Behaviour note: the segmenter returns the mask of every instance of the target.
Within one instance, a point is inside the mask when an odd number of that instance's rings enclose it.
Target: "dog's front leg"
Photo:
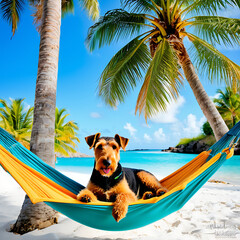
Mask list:
[[[90,202],[97,201],[97,198],[89,189],[85,188],[86,189],[81,190],[77,196],[77,199],[82,202],[87,202],[85,203]]]
[[[112,214],[115,220],[118,222],[123,218],[126,216],[128,209],[128,205],[133,202],[137,201],[137,198],[134,193],[121,193],[117,195],[116,200],[113,207]]]

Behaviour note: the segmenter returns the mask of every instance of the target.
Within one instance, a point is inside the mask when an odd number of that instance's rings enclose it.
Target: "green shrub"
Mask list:
[[[190,138],[181,138],[178,144],[177,145],[177,146],[181,145],[185,145],[193,141],[197,141],[201,140],[206,136],[202,134],[196,137]]]
[[[213,135],[213,131],[209,123],[210,122],[205,122],[202,127],[202,129],[203,133],[207,136]]]

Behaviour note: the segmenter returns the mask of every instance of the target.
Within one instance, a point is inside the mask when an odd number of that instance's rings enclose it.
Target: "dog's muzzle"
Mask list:
[[[107,159],[108,160],[103,160],[103,162],[102,162],[105,167],[108,168],[111,164],[111,160]]]

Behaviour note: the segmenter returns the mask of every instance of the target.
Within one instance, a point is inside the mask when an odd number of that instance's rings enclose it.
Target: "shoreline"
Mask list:
[[[36,239],[47,240],[56,240],[77,239],[81,240],[92,239],[103,240],[107,239],[111,240],[118,239],[146,240],[151,239],[155,240],[164,239],[211,239],[219,239],[219,236],[226,238],[226,233],[231,238],[240,239],[240,225],[239,221],[240,213],[240,185],[216,183],[207,182],[182,209],[168,216],[161,220],[142,228],[123,232],[112,232],[93,229],[82,225],[62,215],[59,217],[59,223],[42,230],[36,230],[21,236],[6,231],[10,225],[14,223],[19,213],[25,194],[24,192],[11,176],[2,169],[0,169],[0,179],[1,183],[0,192],[0,199],[1,203],[0,214],[0,239],[17,240],[32,240]],[[73,172],[61,172],[84,185],[88,182],[90,175]]]
[[[88,155],[84,153],[77,152],[75,153],[69,153],[69,156],[67,157],[58,153],[56,155],[57,158],[92,158],[93,156]]]

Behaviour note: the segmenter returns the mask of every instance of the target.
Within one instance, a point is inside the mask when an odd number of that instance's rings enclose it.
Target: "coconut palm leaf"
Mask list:
[[[89,16],[94,20],[96,20],[99,16],[99,4],[97,0],[79,0],[80,4],[84,7],[83,8],[87,10]]]
[[[74,5],[73,0],[62,0],[62,17],[66,17],[64,16],[69,13],[74,13]]]
[[[59,153],[65,156],[69,156],[68,152],[72,153],[76,153],[75,147],[76,149],[77,145],[75,141],[80,142],[79,138],[77,136],[77,132],[75,131],[79,129],[76,123],[72,121],[66,122],[65,124],[65,120],[68,115],[70,114],[66,114],[66,109],[60,109],[56,108],[55,115],[55,152]]]
[[[208,78],[212,81],[217,80],[220,82],[224,81],[228,84],[226,85],[232,86],[237,82],[240,80],[240,66],[233,62],[219,51],[210,44],[194,35],[189,33],[185,33],[193,43],[194,46],[196,51],[194,52],[193,57],[194,55],[193,60],[195,63],[198,69],[200,69],[203,74],[205,73]]]
[[[166,104],[170,99],[175,98],[178,94],[178,89],[181,84],[180,76],[178,69],[179,69],[177,56],[175,52],[171,47],[167,40],[163,39],[158,46],[154,56],[149,66],[148,70],[146,74],[145,79],[139,94],[138,97],[135,112],[139,111],[139,115],[143,112],[146,120],[154,114],[160,110],[165,110]]]
[[[227,87],[224,93],[222,90],[218,89],[217,93],[219,93],[219,97],[214,99],[214,103],[216,104],[218,110],[229,127],[232,128],[240,119],[240,96],[238,93],[234,93],[234,92],[231,88]]]
[[[136,86],[138,80],[142,78],[142,73],[146,70],[148,65],[150,61],[150,55],[147,47],[143,40],[137,37],[130,42],[119,51],[111,60],[104,70],[100,78],[99,87],[99,94],[108,105],[115,107],[118,103],[123,101],[128,92]]]
[[[124,10],[120,9],[114,9],[116,10],[109,11],[95,23],[92,27],[89,28],[88,35],[86,41],[88,47],[92,52],[95,48],[99,48],[105,45],[109,45],[112,41],[116,41],[122,38],[130,37],[136,34],[139,34],[140,30],[144,29],[146,19],[144,14],[130,13]]]
[[[68,153],[61,144],[55,141],[55,146],[54,144],[55,148],[55,152],[58,153],[59,153],[66,157],[69,157],[69,154]]]
[[[24,4],[24,0],[1,0],[0,3],[0,9],[2,13],[3,19],[5,19],[12,27],[12,35],[13,37],[17,28],[20,17],[20,15],[23,10]]]
[[[240,8],[240,1],[238,0],[209,0],[205,1],[199,0],[185,0],[183,1],[185,5],[186,6],[187,6],[183,11],[182,13],[187,13],[191,12],[196,14],[200,13],[204,13],[212,15],[215,14],[220,10],[226,9],[228,7],[236,7]]]
[[[153,1],[149,0],[121,0],[122,8],[131,9],[132,12],[141,12],[148,13],[152,11],[156,11],[155,10]]]
[[[239,45],[240,41],[239,39],[240,31],[240,19],[229,18],[216,16],[195,16],[192,21],[187,22],[190,26],[194,26],[194,30],[198,36],[210,43],[213,44],[223,44],[227,46],[231,45],[229,46]]]
[[[18,99],[12,100],[11,98],[11,104],[8,104],[5,100],[1,99],[0,98],[0,103],[2,106],[0,109],[0,115],[1,127],[8,131],[14,138],[26,147],[29,148],[29,144],[30,140],[32,124],[33,108],[30,108],[27,110],[24,109],[23,104],[24,99]]]

